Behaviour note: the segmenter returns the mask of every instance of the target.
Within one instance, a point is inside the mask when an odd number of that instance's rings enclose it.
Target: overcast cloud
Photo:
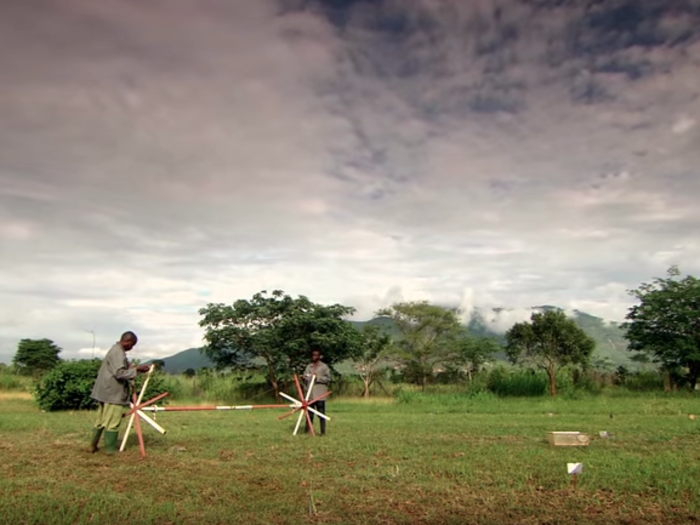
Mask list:
[[[158,0],[4,0],[0,7],[0,361],[10,361],[20,337],[49,337],[64,348],[64,357],[90,356],[94,329],[99,350],[109,347],[123,330],[132,329],[142,337],[135,358],[164,356],[201,343],[197,310],[211,301],[231,302],[267,288],[355,306],[360,320],[394,301],[424,299],[471,307],[505,306],[517,311],[493,323],[503,330],[532,305],[553,304],[620,321],[631,303],[626,291],[678,264],[685,273],[700,273],[700,177],[700,9],[696,1],[594,2],[415,0],[376,1]]]

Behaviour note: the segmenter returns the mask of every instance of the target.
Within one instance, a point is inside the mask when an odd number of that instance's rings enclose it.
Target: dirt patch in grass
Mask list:
[[[32,394],[28,392],[15,392],[9,391],[11,392],[0,392],[0,401],[8,400],[32,400],[33,398]]]

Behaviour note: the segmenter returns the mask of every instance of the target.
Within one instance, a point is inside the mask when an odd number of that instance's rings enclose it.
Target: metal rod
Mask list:
[[[150,417],[140,410],[138,410],[137,413],[141,419],[142,419],[150,425],[157,431],[162,434],[166,434],[166,431],[152,419]]]
[[[151,412],[204,411],[225,410],[246,410],[265,409],[288,408],[294,407],[297,405],[281,404],[275,404],[273,405],[253,405],[231,406],[170,406],[166,407],[152,406],[145,406],[140,410]]]

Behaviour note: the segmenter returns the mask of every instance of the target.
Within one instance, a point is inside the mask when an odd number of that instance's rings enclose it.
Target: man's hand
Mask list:
[[[150,370],[151,366],[152,365],[139,365],[137,368],[137,372],[142,373],[146,373]]]

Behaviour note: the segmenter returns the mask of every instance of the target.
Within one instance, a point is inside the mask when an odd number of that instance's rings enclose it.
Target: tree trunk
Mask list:
[[[274,368],[270,362],[268,362],[268,372],[271,385],[272,385],[275,396],[278,402],[282,401],[280,394],[280,390],[278,381],[275,373]]]
[[[365,398],[369,398],[370,396],[370,388],[372,380],[371,381],[371,377],[368,373],[363,379],[364,385],[364,389],[362,397]]]
[[[673,388],[673,381],[671,378],[671,371],[667,370],[665,375],[664,376],[664,390],[665,392],[669,392],[674,389]]]
[[[700,361],[691,361],[688,365],[689,369],[689,373],[688,378],[691,391],[696,389],[696,386],[698,382],[698,378],[700,377]]]
[[[554,364],[550,363],[548,366],[547,371],[549,377],[550,387],[550,395],[555,397],[557,392],[556,387],[556,377]]]

